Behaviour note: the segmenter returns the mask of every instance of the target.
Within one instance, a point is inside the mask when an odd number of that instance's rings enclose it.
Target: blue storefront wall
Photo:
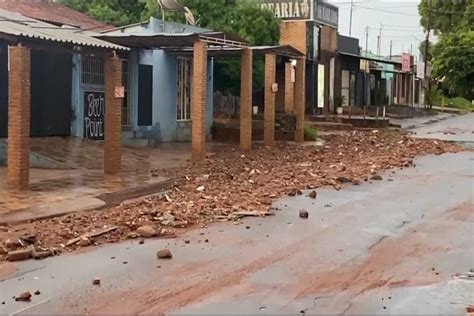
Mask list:
[[[191,121],[178,121],[177,118],[177,56],[173,54],[169,54],[162,50],[141,50],[143,51],[131,53],[129,61],[131,68],[130,102],[132,111],[132,124],[133,128],[141,138],[147,138],[158,142],[191,141]],[[153,67],[153,88],[152,125],[148,126],[139,126],[138,121],[138,73],[139,65],[148,65]],[[209,136],[213,120],[213,61],[209,59],[208,66],[208,72],[207,95],[208,104],[207,109],[207,126],[206,131]]]

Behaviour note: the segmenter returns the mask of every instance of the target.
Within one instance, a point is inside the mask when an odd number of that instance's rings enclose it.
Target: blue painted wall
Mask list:
[[[128,58],[128,79],[129,83],[128,98],[133,133],[126,134],[126,138],[140,138],[149,139],[151,144],[163,142],[191,141],[191,130],[192,126],[190,121],[184,122],[176,120],[177,104],[177,56],[158,49],[153,50],[142,50],[130,52]],[[77,54],[73,56],[72,89],[72,109],[73,115],[71,127],[71,136],[84,137],[84,91],[104,91],[104,86],[86,86],[81,83],[81,56]],[[140,64],[153,66],[153,95],[152,126],[138,126],[138,70]],[[162,23],[159,19],[151,18],[149,22],[119,28],[108,33],[150,34],[163,32]],[[207,123],[206,131],[209,137],[211,127],[213,123],[213,59],[208,60],[208,76],[207,89],[208,103],[206,119]],[[164,30],[168,33],[175,33],[204,32],[210,30],[172,22],[166,22]]]
[[[139,138],[146,138],[160,142],[191,141],[191,122],[181,121],[177,121],[176,117],[177,107],[177,56],[173,54],[169,54],[162,50],[143,50],[131,54],[129,60],[131,65],[130,80],[131,84],[130,89],[130,103],[132,111],[132,122],[133,128]],[[137,121],[138,113],[138,70],[139,64],[153,66],[153,109],[152,126],[139,126]],[[210,131],[213,121],[213,60],[208,60],[208,74],[207,93],[208,97],[207,118],[207,132],[210,136]]]

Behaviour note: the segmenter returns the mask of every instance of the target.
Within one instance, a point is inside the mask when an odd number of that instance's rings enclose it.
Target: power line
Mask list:
[[[356,8],[360,8],[363,9],[376,11],[388,13],[401,15],[408,16],[414,16],[418,17],[420,15],[416,14],[412,14],[399,12],[395,11],[380,9],[373,8],[361,6],[356,6]]]

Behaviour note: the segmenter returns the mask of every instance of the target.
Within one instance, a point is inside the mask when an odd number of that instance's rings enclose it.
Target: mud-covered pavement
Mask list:
[[[319,189],[316,201],[304,195],[279,199],[274,205],[280,209],[275,216],[263,219],[247,218],[238,226],[232,222],[212,225],[208,228],[193,230],[178,238],[165,240],[148,240],[142,245],[135,241],[101,247],[88,252],[20,263],[4,265],[0,285],[0,314],[44,313],[185,314],[195,313],[308,314],[324,313],[339,314],[425,313],[438,314],[464,314],[466,307],[474,302],[474,282],[469,276],[469,270],[474,268],[474,203],[473,198],[474,156],[472,152],[440,155],[415,159],[415,167],[395,172],[387,171],[376,185],[364,182],[360,186],[346,185],[339,192],[333,188]],[[12,297],[26,291],[33,292],[38,289],[42,292],[27,303],[14,301]],[[155,252],[167,246],[173,253],[172,260],[158,260]],[[309,210],[309,219],[299,219],[298,212],[303,208]],[[92,285],[92,279],[101,278],[101,286]],[[13,275],[7,272],[18,268]]]

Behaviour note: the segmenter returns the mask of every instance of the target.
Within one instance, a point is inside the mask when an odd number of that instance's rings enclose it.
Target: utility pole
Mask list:
[[[349,36],[351,36],[352,27],[352,23],[353,7],[353,0],[351,0],[350,16],[350,21],[349,32]]]
[[[430,27],[431,12],[432,6],[432,0],[429,0],[428,5],[428,12],[427,29],[425,42],[424,63],[424,79],[423,77],[425,89],[425,93],[428,91],[429,87],[429,81],[427,77],[428,54],[429,48]]]
[[[390,49],[389,58],[391,61],[392,55],[392,40],[390,40]]]
[[[379,30],[379,34],[377,38],[377,54],[380,58],[381,54],[381,39],[382,25]]]

